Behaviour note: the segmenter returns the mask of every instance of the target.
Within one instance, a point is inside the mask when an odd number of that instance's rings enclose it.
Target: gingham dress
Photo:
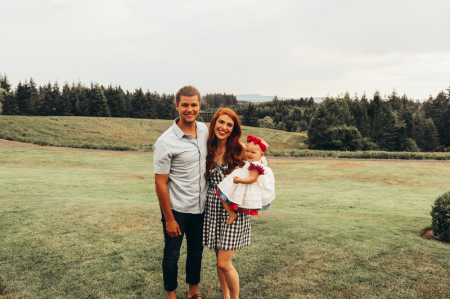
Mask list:
[[[218,189],[217,185],[225,178],[225,172],[228,168],[228,164],[218,165],[216,162],[211,172],[211,175],[209,179],[209,186],[207,192],[207,199],[205,209],[203,233],[203,245],[208,247],[210,249],[215,248],[225,250],[235,250],[243,248],[250,245],[251,231],[251,225],[250,216],[242,213],[237,213],[238,216],[231,225],[225,225],[228,219],[228,215],[220,199],[216,194]]]

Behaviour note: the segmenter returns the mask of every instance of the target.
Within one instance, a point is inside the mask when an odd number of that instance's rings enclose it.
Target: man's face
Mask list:
[[[198,116],[200,108],[200,104],[197,95],[189,97],[187,96],[180,96],[180,100],[176,107],[179,113],[181,121],[187,124],[190,124],[194,122]]]

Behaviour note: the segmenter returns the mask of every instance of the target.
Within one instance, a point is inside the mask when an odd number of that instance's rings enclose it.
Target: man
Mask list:
[[[198,286],[200,279],[201,264],[203,248],[202,244],[203,216],[206,200],[206,181],[204,176],[206,165],[208,130],[204,123],[196,122],[201,104],[201,96],[197,89],[191,86],[185,86],[176,93],[176,107],[180,116],[175,120],[173,125],[159,137],[154,147],[154,166],[156,191],[162,213],[162,219],[165,243],[163,262],[163,271],[164,287],[167,292],[167,299],[176,298],[178,261],[183,237],[186,233],[187,248],[186,271],[186,282],[189,286],[188,298],[194,299],[203,298],[199,295]]]

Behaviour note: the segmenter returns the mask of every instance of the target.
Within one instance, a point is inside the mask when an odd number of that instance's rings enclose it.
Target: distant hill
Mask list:
[[[275,97],[273,96],[268,96],[256,94],[245,94],[243,95],[236,95],[237,100],[240,101],[263,102],[270,101]],[[321,102],[322,102],[322,98],[320,97],[314,97],[314,100],[316,103]],[[289,98],[278,96],[276,97],[281,100],[287,99]],[[297,99],[299,98],[294,98]]]
[[[43,145],[47,145],[80,148],[115,150],[134,151],[151,151],[154,144],[160,135],[173,125],[173,120],[148,119],[89,117],[51,116],[37,117],[0,115],[0,139]],[[300,133],[294,133],[271,129],[242,126],[242,142],[248,134],[264,138],[270,145],[269,155],[307,148],[305,142],[307,135]]]

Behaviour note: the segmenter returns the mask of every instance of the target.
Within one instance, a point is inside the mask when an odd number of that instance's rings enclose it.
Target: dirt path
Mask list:
[[[344,158],[327,158],[305,157],[270,157],[271,160],[330,160],[345,161],[376,162],[411,163],[418,163],[441,164],[450,164],[450,160],[415,160],[393,159],[366,159]],[[124,151],[116,151],[104,150],[92,149],[72,148],[66,147],[44,146],[17,142],[0,139],[0,147],[12,147],[35,148],[43,148],[61,150],[79,151],[94,152],[124,152],[132,154],[141,154],[152,155],[152,152],[146,152]]]

